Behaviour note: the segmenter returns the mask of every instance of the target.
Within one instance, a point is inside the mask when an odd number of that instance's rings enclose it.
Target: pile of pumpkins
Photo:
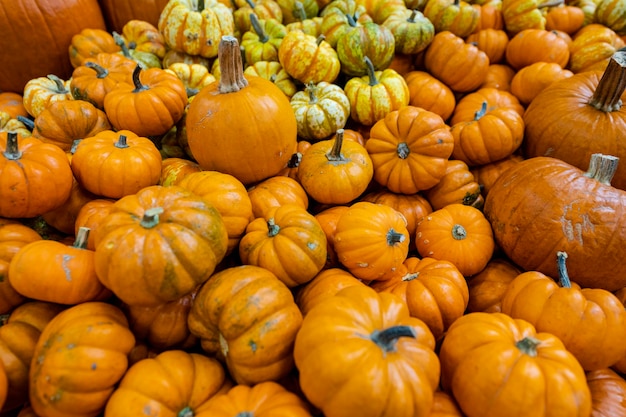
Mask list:
[[[626,83],[626,24],[624,0],[475,0],[142,0],[21,1],[19,6],[4,0],[0,47],[5,54],[0,75],[0,417],[130,416],[271,417],[626,416],[626,139],[622,99]]]

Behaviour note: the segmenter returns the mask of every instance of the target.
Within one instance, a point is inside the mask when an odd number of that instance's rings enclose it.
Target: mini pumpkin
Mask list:
[[[328,42],[326,42],[323,36],[315,36],[307,34],[300,30],[294,30],[285,35],[278,51],[278,60],[287,73],[294,79],[306,84],[310,82],[317,83],[324,81],[330,83],[334,82],[337,78],[340,72],[341,66],[337,53]]]

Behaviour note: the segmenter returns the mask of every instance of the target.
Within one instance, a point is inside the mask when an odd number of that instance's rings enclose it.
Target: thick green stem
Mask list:
[[[22,154],[18,146],[18,134],[15,132],[7,132],[7,139],[5,151],[3,153],[4,157],[10,160],[18,160],[21,158]]]
[[[406,238],[406,236],[402,233],[400,233],[394,230],[395,229],[390,229],[387,234],[387,242],[389,246],[392,246],[398,243],[403,243]]]
[[[558,251],[557,254],[557,265],[559,276],[559,283],[561,287],[566,288],[571,288],[571,281],[568,274],[566,266],[566,260],[568,256],[566,252]]]
[[[75,239],[73,243],[73,247],[81,249],[86,249],[90,232],[90,228],[82,226],[81,226],[76,234],[76,235]]]
[[[369,80],[369,85],[373,87],[379,83],[378,79],[376,77],[376,72],[373,64],[370,58],[366,56],[364,59],[364,61],[366,65],[367,72]]]
[[[474,120],[477,121],[485,115],[487,111],[487,102],[485,101],[483,101],[481,107],[478,111],[476,111],[474,116]]]
[[[188,406],[184,408],[177,414],[177,417],[194,417],[195,414],[192,408]]]
[[[265,31],[259,20],[258,16],[254,13],[250,13],[250,22],[253,29],[259,38],[260,42],[264,43],[268,42],[270,38],[269,37]]]
[[[406,337],[416,338],[415,330],[412,327],[404,325],[399,325],[390,327],[381,331],[375,330],[370,336],[371,340],[385,352],[391,352],[395,351],[397,338]]]
[[[201,12],[205,9],[205,0],[198,0],[197,3],[196,11]]]
[[[26,126],[26,128],[32,132],[35,126],[35,124],[33,120],[28,117],[26,117],[22,115],[17,115],[16,119]]]
[[[317,87],[313,81],[312,81],[307,84],[306,88],[305,88],[308,94],[309,98],[309,104],[315,104],[318,102],[317,91]]]
[[[116,44],[121,48],[122,53],[126,58],[133,59],[127,44],[121,35],[115,31],[114,32],[113,30],[112,35]]]
[[[91,61],[87,61],[84,65],[89,68],[93,69],[96,73],[96,78],[100,79],[104,78],[108,76],[109,72],[107,69],[96,63]]]
[[[451,233],[452,233],[452,237],[456,240],[462,240],[466,238],[467,234],[466,230],[463,226],[459,224],[455,224],[452,228]]]
[[[273,237],[277,235],[280,231],[280,226],[275,223],[275,219],[274,218],[270,218],[267,222],[268,230],[268,237]]]
[[[302,2],[296,0],[294,3],[294,8],[292,14],[294,18],[298,21],[304,21],[308,17],[304,8],[304,6]]]
[[[117,141],[114,145],[116,148],[125,149],[123,148],[128,148],[129,146],[127,143],[127,136],[120,134]]]
[[[611,185],[611,181],[616,172],[619,160],[618,157],[597,153],[591,155],[589,167],[587,171],[584,175],[589,178],[594,179],[606,185]]]
[[[155,207],[146,210],[140,223],[141,226],[147,229],[155,227],[159,224],[159,217],[165,210],[161,207]]]
[[[532,337],[527,336],[520,340],[515,343],[516,347],[525,354],[526,354],[532,357],[537,357],[537,347],[541,342],[541,341]]]
[[[57,76],[53,74],[50,74],[46,77],[55,83],[55,93],[60,94],[67,94],[71,92],[66,88],[66,87],[64,82]]]
[[[148,90],[149,88],[141,83],[140,76],[142,70],[141,65],[137,64],[133,71],[132,76],[133,83],[135,88],[134,87],[133,93]]]

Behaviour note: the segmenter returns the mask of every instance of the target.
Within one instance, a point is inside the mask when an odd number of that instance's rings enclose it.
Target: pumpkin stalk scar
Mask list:
[[[528,355],[532,357],[537,357],[537,348],[541,343],[541,341],[535,338],[531,337],[524,337],[524,338],[516,342],[515,345],[519,350]]]
[[[393,246],[398,243],[403,243],[406,238],[406,236],[402,233],[398,232],[393,229],[390,229],[387,234],[387,243],[389,246]]]
[[[194,412],[192,408],[189,406],[187,406],[181,410],[177,415],[177,417],[192,417],[194,416]]]
[[[397,325],[385,329],[381,331],[379,330],[375,330],[370,334],[370,339],[386,353],[395,351],[396,347],[396,341],[401,337],[407,337],[416,338],[417,336],[415,331],[412,327],[404,325]]]

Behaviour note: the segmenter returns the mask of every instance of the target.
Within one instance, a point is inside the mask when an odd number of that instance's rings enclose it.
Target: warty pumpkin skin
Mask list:
[[[188,319],[189,330],[199,338],[203,350],[225,362],[230,374],[237,383],[251,385],[270,380],[276,381],[285,376],[293,369],[293,343],[302,322],[302,315],[293,298],[291,291],[270,270],[250,265],[241,265],[225,269],[213,275],[200,289],[193,304]]]
[[[411,317],[405,303],[396,294],[378,293],[364,285],[345,287],[334,296],[320,302],[307,313],[296,339],[294,353],[301,388],[307,399],[328,417],[348,417],[358,415],[364,417],[428,417],[433,401],[433,394],[439,382],[439,362],[434,350],[435,340],[429,329],[421,320]],[[329,366],[340,357],[342,366]]]
[[[224,37],[220,43],[222,47],[219,57],[221,72],[220,81],[203,88],[195,97],[189,106],[186,121],[188,143],[195,160],[206,170],[214,170],[233,175],[245,185],[250,185],[275,175],[285,168],[296,146],[297,132],[297,125],[295,116],[287,98],[282,91],[271,82],[260,77],[244,77],[238,41],[233,37]]]
[[[547,156],[560,159],[581,169],[587,169],[591,155],[595,153],[603,153],[626,159],[626,143],[623,139],[623,133],[626,129],[626,109],[622,105],[622,100],[626,98],[624,93],[626,73],[626,51],[620,51],[613,55],[604,73],[597,71],[586,71],[552,84],[537,95],[528,107],[524,115],[525,128],[525,139],[522,147],[526,157]],[[626,163],[620,163],[612,183],[617,188],[626,190]]]
[[[25,0],[17,3],[12,0],[3,0],[0,6],[2,21],[2,34],[0,38],[0,48],[3,52],[3,63],[0,69],[0,91],[22,92],[26,83],[31,79],[49,74],[55,74],[63,78],[71,76],[73,68],[68,59],[68,48],[74,35],[86,28],[105,29],[104,18],[96,0],[61,0],[43,3],[36,0]]]
[[[0,185],[0,217],[13,218],[28,218],[41,215],[62,205],[70,195],[73,178],[69,160],[64,151],[55,145],[44,143],[34,138],[25,138],[18,134],[10,132],[0,132],[0,177],[2,181]]]
[[[218,211],[203,198],[177,186],[151,186],[143,189],[139,192],[122,198],[114,203],[109,213],[98,225],[95,243],[96,272],[101,282],[127,304],[148,306],[174,300],[192,291],[200,284],[207,280],[226,253],[228,241],[227,230]]]
[[[210,401],[218,395],[225,393],[231,385],[222,366],[217,359],[197,353],[189,353],[182,350],[168,350],[152,358],[143,359],[130,366],[108,401],[105,408],[104,417],[134,417],[145,414],[148,409],[152,415],[173,416],[198,415],[201,409],[207,406]],[[146,378],[151,382],[146,384]]]
[[[552,277],[558,277],[557,264],[554,260],[554,248],[568,253],[568,271],[582,287],[602,288],[613,291],[626,286],[626,267],[623,261],[624,247],[626,239],[625,215],[626,193],[603,182],[609,179],[605,175],[616,161],[613,157],[595,157],[592,169],[587,173],[565,162],[549,157],[536,157],[522,161],[502,173],[487,195],[484,212],[491,224],[497,244],[512,261],[527,271],[538,271]],[[598,160],[603,164],[599,176],[595,177]]]
[[[88,417],[95,417],[102,412],[118,381],[122,378],[128,367],[128,355],[135,344],[135,339],[121,310],[111,304],[100,302],[85,302],[69,308],[56,315],[43,330],[36,346],[30,366],[29,381],[29,400],[35,412],[40,416],[53,417],[62,417],[72,414]]]
[[[569,416],[576,417],[589,417],[591,412],[591,397],[583,368],[557,337],[546,332],[537,332],[531,324],[524,320],[514,319],[503,313],[486,313],[478,312],[464,315],[452,324],[443,340],[439,354],[442,372],[441,379],[443,390],[452,393],[466,417],[500,416],[543,417]]]

